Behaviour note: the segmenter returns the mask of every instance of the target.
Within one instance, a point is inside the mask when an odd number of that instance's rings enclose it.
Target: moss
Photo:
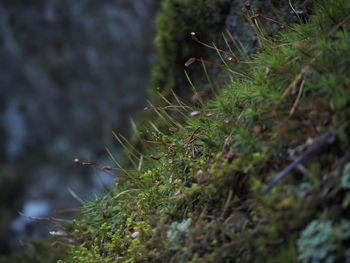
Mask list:
[[[22,252],[18,252],[14,254],[6,256],[7,255],[0,256],[0,263],[6,263],[10,262],[19,263],[36,262],[40,263],[57,262],[57,260],[65,258],[67,248],[62,246],[52,238],[49,238],[45,240],[28,242],[26,245],[26,249]]]
[[[349,145],[350,65],[347,55],[350,49],[350,31],[347,17],[350,12],[350,2],[345,0],[319,1],[315,9],[315,14],[309,20],[262,42],[264,46],[252,55],[254,62],[243,65],[250,77],[227,78],[224,88],[209,101],[205,101],[193,106],[179,107],[173,103],[182,121],[167,113],[166,108],[156,108],[158,115],[167,129],[160,129],[152,123],[142,141],[145,146],[142,154],[132,149],[137,167],[132,167],[121,174],[114,190],[86,204],[80,219],[74,225],[75,242],[70,249],[71,257],[65,262],[340,262],[344,262],[350,253],[347,249],[349,240],[348,201]],[[326,151],[321,147],[300,167],[289,172],[287,178],[277,184],[266,194],[261,193],[262,188],[297,157],[308,151],[311,143],[321,143],[317,138],[326,133],[333,135]],[[165,1],[164,5],[174,3],[187,4],[193,1]]]
[[[189,57],[203,56],[206,50],[191,40],[190,33],[195,32],[200,35],[207,37],[206,41],[210,42],[214,41],[212,33],[222,31],[229,8],[227,1],[217,0],[166,0],[162,2],[162,11],[158,16],[156,22],[158,33],[155,42],[159,55],[157,63],[152,72],[152,86],[155,91],[157,88],[168,97],[171,90],[175,90],[177,94],[188,94],[188,84],[183,72],[184,68],[184,64]]]
[[[156,20],[157,34],[155,43],[158,53],[158,59],[151,75],[152,81],[151,98],[156,99],[160,96],[156,93],[160,92],[169,99],[171,99],[171,89],[184,99],[189,100],[191,95],[189,83],[183,72],[185,68],[184,64],[190,57],[203,58],[206,60],[212,60],[216,62],[222,62],[215,52],[211,52],[205,47],[192,40],[190,33],[195,32],[202,42],[210,44],[213,43],[220,48],[227,48],[227,44],[230,43],[232,49],[238,52],[230,39],[232,37],[243,44],[244,50],[251,50],[253,45],[257,45],[258,39],[252,30],[249,29],[249,24],[246,18],[246,14],[242,9],[244,5],[241,1],[213,0],[163,0],[161,10]],[[258,11],[262,10],[265,15],[278,15],[281,20],[286,24],[295,22],[295,16],[290,16],[290,6],[280,1],[273,3],[275,1],[251,1],[252,10]],[[201,90],[207,90],[210,88],[200,66],[186,68],[195,84]],[[260,25],[261,29],[265,31],[268,36],[280,30],[281,26],[277,24],[266,24],[262,18]],[[307,8],[311,5],[302,1],[294,1],[294,7],[303,13],[305,18],[307,14]],[[210,75],[213,74],[217,77],[212,85],[216,86],[221,84],[219,76],[223,73],[211,66],[206,67]],[[224,39],[221,34],[228,30],[232,35],[228,36]],[[227,55],[222,57],[226,59]],[[244,55],[248,56],[248,52]]]
[[[248,13],[243,11],[243,1],[237,0],[230,1],[226,0],[190,0],[186,1],[180,0],[163,0],[156,21],[157,34],[155,45],[158,52],[158,57],[151,73],[152,83],[149,96],[151,102],[160,106],[166,104],[165,99],[178,106],[178,100],[174,98],[173,92],[187,104],[196,106],[199,102],[198,95],[203,95],[203,100],[211,99],[221,86],[227,84],[227,79],[234,76],[228,76],[228,71],[223,71],[220,66],[209,64],[214,63],[221,64],[229,57],[228,53],[219,56],[216,52],[193,40],[190,33],[195,32],[200,41],[209,44],[215,43],[215,47],[222,49],[230,49],[237,55],[242,55],[242,59],[248,59],[254,56],[253,52],[258,43],[258,38],[247,19]],[[255,12],[261,12],[272,17],[276,16],[286,24],[294,23],[297,19],[296,15],[291,15],[291,10],[288,2],[274,1],[264,1],[252,0],[250,5]],[[157,126],[159,130],[163,131],[167,129],[167,123],[153,111],[139,113],[137,127],[141,131],[146,130],[151,122]],[[259,19],[260,27],[267,35],[272,35],[281,30],[282,26],[263,19]],[[299,18],[306,20],[310,5],[309,1],[292,1],[295,8],[300,12]],[[138,130],[133,135],[131,142],[140,151],[144,146],[140,141]],[[198,61],[193,65],[185,68],[184,64],[191,58],[202,59],[210,63],[202,66]],[[182,120],[182,115],[172,111],[171,116],[177,121]],[[124,154],[124,165],[129,165],[128,154]],[[235,65],[236,70],[240,69],[240,65]],[[189,83],[188,76],[191,80],[193,86]],[[202,74],[205,67],[206,74]],[[184,73],[186,69],[188,78]],[[194,95],[192,89],[196,89]]]

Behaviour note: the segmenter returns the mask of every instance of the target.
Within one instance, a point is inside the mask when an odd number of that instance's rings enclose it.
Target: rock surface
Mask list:
[[[153,48],[152,43],[154,35],[153,20],[158,1],[148,0],[97,1],[91,0],[73,1],[51,0],[27,1],[13,0],[0,2],[0,134],[2,138],[0,142],[0,183],[5,187],[12,187],[14,192],[11,199],[7,193],[0,203],[1,227],[0,254],[19,247],[18,240],[47,235],[48,231],[44,224],[18,216],[17,211],[28,212],[28,216],[43,216],[52,215],[52,210],[73,208],[79,205],[66,189],[71,189],[84,199],[90,199],[103,188],[103,184],[109,185],[114,182],[108,175],[96,173],[93,169],[74,168],[73,158],[77,157],[99,161],[105,164],[110,163],[103,147],[107,146],[118,152],[117,143],[112,139],[111,130],[127,134],[129,130],[130,117],[146,104],[146,91],[149,86],[148,70],[153,60]],[[33,210],[41,213],[33,215]]]

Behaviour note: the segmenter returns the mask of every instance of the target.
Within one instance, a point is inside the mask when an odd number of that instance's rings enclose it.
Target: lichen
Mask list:
[[[346,250],[341,246],[341,242],[348,240],[350,237],[350,224],[347,220],[343,220],[338,224],[336,224],[331,221],[326,221],[314,220],[308,224],[306,228],[302,231],[301,235],[297,242],[298,250],[299,253],[298,258],[300,262],[307,263],[330,263],[337,262],[342,259],[346,259]]]

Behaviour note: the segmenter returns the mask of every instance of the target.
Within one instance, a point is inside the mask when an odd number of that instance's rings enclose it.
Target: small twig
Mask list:
[[[116,170],[117,171],[121,171],[136,172],[140,172],[137,170],[126,170],[126,169],[109,166],[102,165],[98,163],[94,162],[86,161],[81,161],[77,158],[75,158],[74,160],[74,164],[75,163],[82,166],[91,166],[97,168],[102,171],[105,172]],[[109,173],[107,173],[114,177],[116,175]]]
[[[283,179],[295,168],[304,161],[305,161],[315,156],[320,154],[325,150],[326,146],[333,144],[335,142],[336,136],[332,133],[325,133],[316,139],[315,143],[306,151],[296,159],[289,165],[275,176],[270,182],[267,186],[262,189],[261,194],[265,194],[271,190],[275,185]]]
[[[71,220],[59,218],[49,216],[45,217],[40,217],[28,216],[21,212],[17,212],[20,213],[18,214],[28,219],[36,221],[45,221],[52,222],[56,221],[57,222],[72,223],[73,221]]]
[[[192,133],[191,136],[184,141],[184,144],[185,146],[191,144],[189,143],[193,143],[193,142],[196,138],[195,136],[196,132],[200,130],[200,127],[196,128]]]
[[[328,36],[332,35],[334,32],[338,30],[338,28],[347,23],[350,19],[350,15],[348,16],[342,21],[336,25],[329,31]]]
[[[246,73],[234,70],[227,66],[228,65],[219,64],[215,62],[210,61],[202,59],[201,60],[197,59],[196,60],[196,61],[200,61],[206,64],[214,65],[215,66],[226,69],[227,70],[234,74],[238,75],[242,77],[245,77],[252,80],[254,79]],[[229,61],[231,61],[230,59]],[[247,63],[246,61],[245,63]]]
[[[72,208],[72,209],[56,210],[54,210],[54,213],[57,214],[63,214],[72,213],[79,212],[83,209],[79,208]]]
[[[303,80],[300,86],[298,94],[296,99],[289,114],[289,116],[292,116],[294,113],[299,102],[303,91],[305,80]]]
[[[51,218],[49,217],[38,217],[28,216],[21,212],[18,212],[18,214],[28,219],[29,219],[37,221],[51,221]]]
[[[261,17],[265,19],[280,25],[284,27],[288,28],[293,31],[297,32],[294,28],[282,22],[276,20],[268,16],[258,13],[253,15],[249,18],[251,19],[255,19],[259,17]]]
[[[214,45],[210,45],[203,42],[198,39],[195,32],[191,32],[191,36],[192,40],[210,49],[216,50],[217,52],[225,54],[229,56],[228,60],[231,62],[233,62],[239,64],[256,64],[256,62],[253,62],[241,60],[231,51],[233,50],[227,51],[218,48]],[[186,62],[191,62],[188,64],[191,64],[195,61],[192,60],[196,58],[192,58]],[[187,66],[185,62],[185,66],[187,67],[188,65]],[[227,43],[226,39],[225,42]],[[193,61],[190,61],[191,60]]]
[[[234,56],[235,55],[229,52],[224,50],[218,49],[208,44],[203,42],[198,39],[195,32],[191,32],[191,36],[192,40],[210,49],[217,50],[221,52],[222,53],[226,54],[230,56]]]
[[[277,104],[280,104],[283,99],[294,89],[300,80],[301,80],[305,73],[309,68],[309,66],[304,66],[306,67],[303,67],[299,74],[296,77],[293,81],[288,87],[282,95]]]
[[[186,112],[190,111],[183,108],[191,108],[188,106],[173,106],[169,105],[169,106],[160,107],[156,106],[148,106],[143,109],[146,111],[150,110],[167,111],[181,111]]]
[[[225,217],[224,216],[228,208],[233,195],[233,191],[231,190],[230,189],[228,196],[224,205],[223,210],[221,216],[221,217]]]

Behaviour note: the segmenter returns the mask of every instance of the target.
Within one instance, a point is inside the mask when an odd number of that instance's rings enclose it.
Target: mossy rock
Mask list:
[[[259,43],[259,39],[246,18],[250,15],[244,9],[244,1],[238,0],[163,0],[156,21],[157,34],[155,44],[158,55],[156,62],[151,72],[151,88],[149,94],[149,101],[157,106],[166,105],[165,101],[160,96],[173,103],[178,104],[172,92],[187,104],[198,104],[198,99],[191,86],[190,81],[194,84],[197,95],[205,94],[204,100],[209,98],[227,83],[227,79],[233,76],[219,66],[210,64],[223,64],[223,59],[227,60],[229,56],[223,53],[221,58],[215,50],[209,48],[191,39],[191,33],[195,32],[200,41],[220,49],[226,49],[231,48],[237,56],[242,56],[241,51],[245,59],[251,59],[254,54],[254,50]],[[292,11],[288,2],[276,1],[262,1],[254,0],[249,2],[251,8],[256,13],[261,12],[265,15],[276,18],[287,25],[306,20],[312,10],[310,1],[293,1],[294,8],[301,14],[297,17]],[[164,121],[152,111],[139,113],[137,126],[138,130],[145,130],[149,125],[150,121],[156,125],[160,130],[164,130]],[[285,27],[264,19],[260,19],[261,24],[267,35],[272,36]],[[137,149],[142,149],[137,131],[131,140]],[[187,68],[184,64],[191,58],[197,58],[197,62]],[[205,64],[205,71],[199,60],[210,61]],[[240,50],[234,44],[232,39],[241,45]],[[172,113],[174,118],[179,119],[177,114]],[[188,76],[183,72],[187,72]]]
[[[182,119],[176,119],[164,109],[156,109],[164,129],[158,128],[156,121],[150,126],[148,136],[141,141],[146,145],[141,153],[130,147],[130,157],[135,166],[127,167],[120,176],[114,189],[85,204],[80,217],[75,220],[70,231],[74,243],[70,244],[69,257],[59,262],[282,262],[320,263],[325,262],[346,262],[349,258],[349,191],[350,83],[350,27],[349,22],[350,2],[346,0],[318,1],[315,7],[315,13],[307,21],[282,32],[272,38],[268,32],[259,38],[263,45],[251,56],[253,60],[243,66],[248,76],[236,78],[228,75],[220,92],[209,100],[176,111]],[[285,180],[278,182],[269,192],[262,194],[262,190],[278,173],[293,163],[293,159],[305,155],[303,166],[290,170]],[[178,1],[178,3],[188,3],[194,1]],[[333,138],[327,142],[321,138]],[[318,150],[310,151],[316,145]],[[169,4],[176,1],[164,1]]]
[[[217,0],[166,0],[162,2],[161,11],[156,20],[157,30],[157,36],[155,42],[158,52],[158,60],[156,65],[152,71],[152,85],[153,89],[159,88],[161,92],[170,95],[171,88],[179,94],[189,94],[188,87],[184,77],[184,64],[189,57],[203,56],[207,50],[204,47],[200,46],[191,39],[191,32],[195,32],[199,35],[204,37],[204,41],[211,43],[217,39],[217,33],[223,30],[225,23],[225,19],[228,15],[229,7],[227,1]]]
[[[243,10],[244,5],[243,1],[236,0],[232,1],[224,0],[163,0],[160,11],[156,20],[157,36],[155,42],[158,53],[158,58],[151,75],[152,82],[151,95],[155,99],[160,97],[156,94],[160,92],[165,96],[170,99],[172,89],[179,96],[186,100],[190,98],[191,94],[191,89],[188,81],[184,73],[185,63],[191,57],[201,58],[221,62],[215,51],[209,50],[204,46],[197,43],[191,39],[191,32],[195,32],[202,42],[212,45],[213,43],[219,48],[227,48],[227,44],[223,38],[222,33],[230,32],[234,38],[245,46],[246,50],[251,51],[253,46],[257,45],[258,39],[255,34],[250,28],[247,19],[247,13]],[[286,24],[296,22],[297,18],[292,12],[288,3],[280,1],[250,1],[250,7],[256,12],[262,11],[266,15],[276,15]],[[186,68],[194,82],[201,88],[206,85],[207,80],[204,76],[203,67],[194,67]],[[309,1],[293,1],[294,6],[301,14],[298,18],[307,16],[310,4]],[[268,34],[273,34],[282,28],[280,25],[274,24],[270,21],[266,28]],[[209,75],[213,74],[218,79],[220,72],[216,67],[209,66]],[[228,36],[226,36],[229,44],[233,45]],[[217,84],[221,84],[219,80]]]
[[[156,125],[149,127],[150,131],[143,143],[148,144],[142,154],[132,149],[134,161],[138,165],[123,172],[114,190],[86,204],[81,216],[74,224],[76,241],[71,247],[70,256],[65,262],[299,262],[307,263],[344,262],[349,259],[349,180],[350,80],[350,28],[349,24],[350,2],[345,0],[318,1],[315,7],[315,13],[307,21],[282,32],[272,38],[268,35],[258,36],[263,44],[245,66],[247,77],[225,79],[226,83],[220,92],[210,100],[177,111],[183,120],[176,120],[163,109],[156,110],[169,129],[160,130]],[[279,182],[263,194],[261,190],[280,172],[293,163],[293,159],[305,155],[303,166],[289,171],[285,180]],[[321,138],[333,138],[326,141]]]

